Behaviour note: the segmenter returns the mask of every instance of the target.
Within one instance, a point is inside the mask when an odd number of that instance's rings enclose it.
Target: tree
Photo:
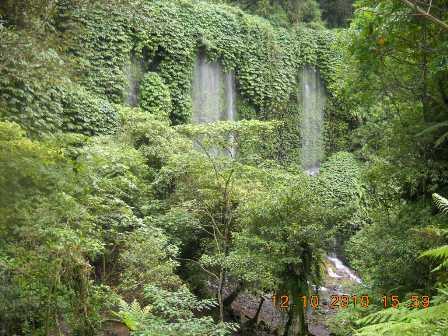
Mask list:
[[[419,124],[430,126],[444,120],[448,107],[446,80],[448,74],[446,69],[444,55],[447,47],[446,40],[446,32],[437,25],[433,24],[426,20],[420,15],[409,15],[409,7],[401,2],[386,1],[380,2],[360,1],[358,5],[359,9],[353,21],[351,32],[352,44],[350,48],[356,61],[364,80],[360,78],[362,82],[366,81],[371,85],[362,91],[362,95],[374,94],[376,104],[381,103],[395,115],[409,114],[406,101],[415,102],[412,106],[412,112],[422,113],[423,121]],[[441,20],[445,20],[447,4],[441,1],[435,8],[441,13]],[[437,135],[441,128],[431,129]]]
[[[311,283],[318,284],[319,280],[322,251],[326,241],[322,208],[316,194],[311,186],[310,178],[301,173],[294,175],[273,173],[274,177],[262,192],[255,193],[252,198],[245,203],[241,211],[241,220],[245,229],[240,233],[236,234],[236,248],[232,255],[235,272],[241,272],[241,276],[247,281],[257,285],[262,289],[288,296],[290,301],[289,312],[289,318],[284,331],[284,335],[307,335],[307,327],[302,296],[309,298],[309,287]]]
[[[417,12],[417,15],[420,15],[446,30],[448,30],[448,24],[435,16],[431,14],[432,6],[433,5],[432,1],[425,1],[424,5],[427,5],[427,9],[426,10],[422,8],[419,4],[420,2],[405,0],[401,0],[402,4],[403,3]],[[438,7],[436,10],[440,10]]]
[[[37,334],[48,334],[55,330],[60,332],[63,322],[76,332],[91,336],[100,322],[100,302],[105,302],[109,296],[107,288],[96,284],[92,281],[93,268],[90,261],[103,252],[104,247],[93,223],[91,215],[84,203],[88,188],[87,181],[79,180],[74,170],[73,162],[62,154],[64,149],[49,142],[32,141],[24,136],[24,132],[16,123],[0,122],[0,167],[1,174],[0,195],[2,202],[0,209],[0,276],[2,281],[1,292],[0,324],[6,334],[22,333]]]
[[[319,4],[321,8],[322,12],[322,19],[326,22],[328,26],[332,28],[337,27],[344,27],[348,26],[348,21],[351,17],[353,12],[353,0],[319,0]]]
[[[218,299],[220,320],[224,321],[224,300],[223,291],[229,275],[229,267],[228,260],[233,243],[233,235],[238,230],[237,209],[240,204],[244,202],[250,190],[251,176],[250,172],[254,169],[249,163],[257,160],[257,153],[256,148],[266,144],[273,135],[275,123],[252,121],[242,121],[237,123],[227,122],[220,122],[212,124],[190,125],[177,126],[178,132],[185,135],[193,141],[194,145],[189,151],[172,156],[163,168],[156,184],[159,184],[158,188],[165,184],[171,185],[174,191],[170,197],[172,203],[179,204],[190,212],[195,214],[198,219],[197,232],[204,241],[198,255],[189,256],[186,260],[193,262],[212,279]]]

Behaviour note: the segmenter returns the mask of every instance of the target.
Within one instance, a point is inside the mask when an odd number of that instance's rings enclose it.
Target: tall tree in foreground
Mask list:
[[[264,192],[259,192],[250,200],[246,203],[241,211],[241,220],[245,229],[236,236],[236,249],[233,255],[235,268],[240,271],[243,277],[248,281],[258,284],[260,288],[283,295],[289,295],[289,319],[283,331],[283,335],[306,335],[308,331],[305,316],[303,296],[309,297],[309,288],[311,284],[318,284],[322,254],[322,249],[326,241],[323,222],[322,210],[319,205],[319,201],[311,187],[310,178],[300,173],[296,175],[283,173],[276,176],[276,182],[271,181],[269,188]],[[276,171],[271,171],[273,177]]]
[[[252,180],[252,171],[256,170],[253,165],[257,158],[257,148],[269,143],[269,139],[274,133],[275,123],[255,121],[242,121],[237,123],[229,122],[220,122],[209,125],[205,124],[195,125],[185,125],[177,127],[178,131],[192,140],[195,146],[189,151],[172,156],[166,166],[163,167],[157,182],[160,189],[163,185],[171,187],[173,191],[170,196],[170,202],[194,215],[197,220],[195,243],[198,246],[183,259],[198,267],[198,272],[203,272],[210,282],[212,287],[216,288],[216,294],[219,306],[219,320],[224,321],[224,289],[229,283],[229,256],[233,246],[233,237],[240,227],[238,221],[238,207],[256,187],[256,181]]]

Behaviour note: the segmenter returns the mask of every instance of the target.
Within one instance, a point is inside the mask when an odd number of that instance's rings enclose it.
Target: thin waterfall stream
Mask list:
[[[302,107],[301,137],[302,141],[301,150],[301,163],[304,170],[310,175],[318,175],[321,159],[322,161],[324,153],[322,132],[323,134],[324,110],[326,99],[325,89],[320,76],[319,70],[312,66],[307,65],[302,69],[300,81],[301,82],[299,96]]]
[[[129,106],[133,106],[134,107],[138,106],[139,102],[139,90],[140,82],[144,75],[144,71],[142,61],[140,61],[135,57],[131,55],[130,61],[124,69],[124,73],[126,74],[127,82],[127,86],[124,92],[123,91],[124,99],[125,103]]]
[[[328,268],[328,273],[330,277],[337,278],[348,278],[352,280],[357,283],[362,283],[361,279],[348,267],[335,255],[330,255],[332,256],[327,256],[327,260],[331,262],[337,271],[335,272],[331,269],[333,268]]]
[[[216,62],[209,62],[206,57],[200,54],[197,58],[195,63],[192,87],[192,123],[208,123],[218,121],[231,120],[235,120],[236,113],[235,100],[236,95],[234,74],[231,72],[225,72],[220,64]]]

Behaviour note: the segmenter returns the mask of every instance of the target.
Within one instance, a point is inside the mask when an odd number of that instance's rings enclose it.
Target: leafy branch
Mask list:
[[[414,2],[409,0],[401,0],[402,3],[413,9],[417,11],[417,13],[427,19],[443,28],[443,29],[448,30],[448,24],[436,17],[431,14],[430,12],[432,4],[432,1],[430,1],[428,8],[426,11]]]

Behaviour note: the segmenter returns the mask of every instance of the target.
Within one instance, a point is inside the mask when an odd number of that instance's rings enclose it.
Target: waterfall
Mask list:
[[[124,93],[125,103],[129,106],[138,106],[139,87],[141,79],[143,78],[144,74],[143,66],[141,61],[137,60],[135,56],[131,56],[129,64],[125,67],[124,72],[126,76],[127,81],[127,85],[126,90]]]
[[[301,155],[301,161],[303,169],[310,175],[316,175],[319,171],[320,162],[324,155],[322,134],[323,126],[323,114],[326,98],[325,89],[321,80],[320,75],[318,70],[312,66],[306,65],[303,69],[301,75],[300,97],[302,107],[301,136],[302,140]]]
[[[194,71],[192,90],[192,104],[193,110],[192,119],[193,123],[208,123],[221,120],[235,120],[235,99],[236,95],[234,73],[224,73],[220,64],[216,62],[208,62],[205,56],[199,55],[196,60]]]
[[[332,256],[327,256],[327,260],[328,260],[332,263],[336,270],[336,273],[330,268],[327,268],[328,273],[330,277],[335,278],[346,278],[350,279],[354,282],[358,283],[362,283],[362,280],[348,267],[335,255],[330,255]],[[337,273],[338,271],[340,274]]]

